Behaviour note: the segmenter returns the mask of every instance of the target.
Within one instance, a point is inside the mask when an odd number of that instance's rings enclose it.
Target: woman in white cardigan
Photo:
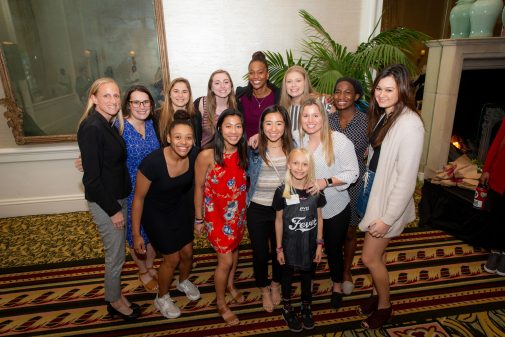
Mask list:
[[[369,110],[369,129],[370,143],[368,157],[368,178],[372,184],[366,211],[359,226],[362,231],[366,232],[362,252],[362,261],[369,270],[372,277],[374,290],[369,300],[358,307],[358,313],[368,316],[362,323],[363,328],[376,329],[384,325],[389,319],[392,313],[389,290],[389,278],[386,266],[385,250],[389,243],[390,239],[400,235],[407,224],[415,219],[415,210],[413,198],[424,138],[424,127],[419,114],[416,110],[408,71],[405,66],[396,64],[387,67],[376,77],[372,90],[373,97]]]

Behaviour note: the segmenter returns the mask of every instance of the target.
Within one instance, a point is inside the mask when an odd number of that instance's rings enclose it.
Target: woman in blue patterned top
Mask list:
[[[146,291],[151,292],[157,292],[158,286],[157,279],[157,273],[153,266],[154,260],[156,253],[143,229],[141,227],[141,234],[146,244],[146,252],[144,256],[137,254],[134,249],[132,232],[131,209],[135,187],[138,167],[141,161],[149,154],[160,147],[159,139],[154,126],[152,116],[153,116],[155,103],[151,94],[146,87],[140,85],[136,85],[129,88],[126,93],[123,101],[122,108],[124,119],[118,118],[115,124],[126,143],[127,155],[127,167],[130,175],[131,183],[133,188],[127,200],[127,206],[128,210],[126,238],[129,246],[129,250],[132,257],[139,269],[139,280],[143,285]]]

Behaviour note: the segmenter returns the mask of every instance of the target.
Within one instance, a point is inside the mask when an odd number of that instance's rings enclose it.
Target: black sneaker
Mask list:
[[[498,271],[497,270],[500,258],[502,256],[500,253],[496,252],[491,252],[485,265],[484,266],[484,270],[489,273],[494,274]]]
[[[300,332],[304,329],[303,328],[296,314],[293,309],[289,310],[283,308],[282,311],[282,316],[285,321],[287,325],[289,330],[293,332]]]
[[[311,330],[314,329],[314,322],[312,313],[310,305],[302,305],[301,312],[301,321],[303,329],[307,330]]]
[[[499,254],[499,257],[496,270],[496,274],[500,275],[501,276],[505,276],[505,254],[501,253],[503,254]]]

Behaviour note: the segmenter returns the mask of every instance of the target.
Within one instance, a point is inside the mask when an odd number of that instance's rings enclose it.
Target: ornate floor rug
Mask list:
[[[163,318],[153,306],[153,294],[145,293],[139,282],[135,266],[131,261],[126,263],[123,272],[123,291],[129,298],[142,306],[142,317],[136,321],[128,323],[109,317],[103,302],[103,264],[98,259],[52,264],[2,268],[0,279],[0,336],[248,336],[252,335],[275,336],[292,336],[281,317],[279,307],[271,315],[262,310],[260,292],[253,283],[251,252],[246,244],[240,251],[240,264],[236,274],[237,286],[246,295],[246,304],[230,305],[240,319],[239,326],[227,327],[216,312],[213,273],[216,264],[214,252],[202,247],[195,256],[191,280],[198,285],[202,293],[202,299],[190,303],[184,295],[174,289],[170,292],[182,312],[181,317],[171,320]],[[505,277],[484,273],[482,268],[488,253],[467,245],[451,236],[439,231],[408,229],[402,236],[392,241],[387,254],[394,311],[394,317],[383,329],[367,331],[360,328],[361,317],[356,314],[356,306],[370,294],[370,279],[357,254],[353,264],[353,271],[356,288],[353,294],[344,298],[343,306],[338,310],[330,309],[329,302],[331,287],[326,259],[318,265],[314,287],[313,311],[316,322],[316,329],[299,334],[305,336],[382,336],[417,337],[468,336],[505,336]],[[294,303],[298,305],[300,293],[299,284],[294,284]]]

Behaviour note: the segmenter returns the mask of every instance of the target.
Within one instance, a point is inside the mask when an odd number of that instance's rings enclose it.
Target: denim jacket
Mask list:
[[[258,149],[253,149],[250,147],[248,147],[248,162],[247,175],[249,178],[249,187],[247,193],[246,200],[246,204],[248,207],[254,194],[256,189],[256,184],[257,184],[263,162],[263,158],[260,155]],[[293,148],[297,148],[297,142],[293,140]]]
[[[258,149],[253,149],[249,147],[248,150],[248,162],[247,175],[249,178],[249,188],[247,192],[246,201],[248,207],[254,194],[256,189],[256,186],[260,173],[263,162],[263,158],[259,154]]]

